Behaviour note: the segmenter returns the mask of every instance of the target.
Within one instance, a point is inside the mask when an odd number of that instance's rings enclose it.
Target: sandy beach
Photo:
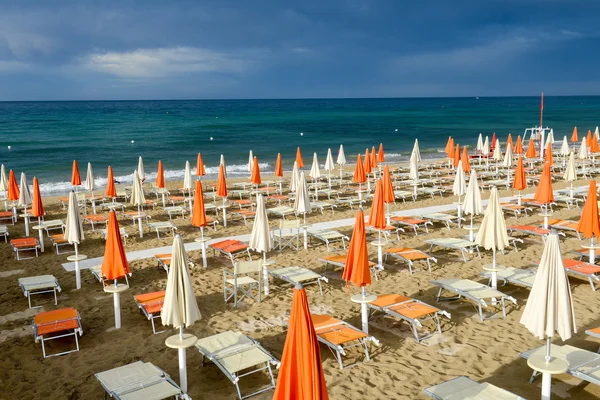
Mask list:
[[[17,262],[9,244],[0,243],[0,300],[3,308],[0,314],[0,398],[90,399],[103,397],[103,389],[92,374],[139,360],[148,361],[162,368],[178,382],[177,352],[166,347],[164,341],[175,330],[153,335],[150,323],[139,311],[133,299],[134,295],[165,288],[167,275],[152,259],[131,262],[130,288],[121,297],[122,329],[114,330],[112,299],[88,271],[82,271],[82,290],[75,290],[75,274],[64,270],[67,255],[55,255],[47,239],[46,251],[37,258]],[[380,341],[381,347],[370,345],[372,360],[340,371],[335,358],[325,346],[321,349],[327,385],[331,399],[424,399],[423,388],[464,374],[478,382],[489,382],[529,399],[539,398],[541,381],[527,382],[532,371],[518,353],[543,345],[518,322],[530,291],[510,284],[499,289],[517,299],[518,305],[509,304],[507,319],[492,319],[481,322],[473,305],[464,301],[436,303],[437,288],[429,283],[433,279],[455,277],[486,281],[479,276],[483,265],[491,262],[491,251],[482,250],[482,259],[472,258],[464,264],[457,252],[433,251],[438,260],[430,273],[418,263],[412,277],[404,265],[389,260],[379,278],[368,289],[369,294],[395,293],[417,298],[451,313],[451,319],[442,319],[442,335],[435,334],[418,345],[414,339],[409,325],[389,318],[381,318],[371,322],[370,333]],[[189,253],[196,266],[191,272],[202,319],[186,331],[202,337],[228,330],[238,330],[257,340],[277,358],[281,357],[286,335],[285,321],[291,306],[291,286],[271,280],[271,293],[259,304],[245,300],[238,309],[223,301],[223,269],[231,265],[230,261],[209,251],[208,268],[202,270],[200,252]],[[83,329],[79,352],[43,360],[40,343],[34,343],[31,322],[36,312],[74,306],[81,314]],[[347,291],[339,269],[329,269],[324,273],[329,279],[321,296],[316,285],[306,287],[312,312],[329,314],[360,327],[360,308],[349,300],[359,290],[353,287]],[[578,332],[567,344],[596,352],[600,342],[584,335],[585,330],[600,326],[600,299],[586,280],[570,277]],[[236,397],[234,387],[214,365],[201,365],[201,356],[195,349],[188,352],[188,394],[195,399],[232,399]],[[55,307],[49,295],[34,296],[34,303],[42,308],[30,309],[17,283],[18,278],[52,273],[63,287]],[[328,254],[324,245],[313,243],[308,250],[271,251],[267,256],[278,266],[303,266],[321,273],[325,267],[317,258]],[[586,400],[600,397],[600,388],[564,373],[553,378],[553,398]],[[498,255],[498,263],[525,269],[540,257],[544,246],[539,238],[526,238],[518,252],[510,251]],[[410,247],[429,249],[422,241],[429,238],[458,236],[468,233],[463,229],[448,229],[436,223],[428,234],[402,233],[400,242],[390,242],[386,247]],[[146,229],[143,240],[137,236],[137,227],[122,217],[119,223],[130,233],[125,249],[131,251],[171,245],[173,239],[170,234],[159,239]],[[394,211],[446,204],[456,201],[450,190],[441,198],[421,198],[416,202],[397,201],[389,210]],[[232,218],[227,227],[205,230],[208,237],[217,238],[251,233],[252,224]],[[80,252],[90,258],[103,256],[104,240],[85,225],[86,240],[80,245]],[[308,224],[355,217],[356,210],[338,208],[334,214],[314,212],[307,217]],[[186,244],[199,236],[198,229],[192,227],[188,218],[172,219]],[[66,219],[66,212],[55,198],[44,198],[47,219]],[[241,381],[242,392],[267,383],[266,375],[258,373]],[[505,214],[507,224],[540,224],[541,218],[535,213],[519,218]],[[558,207],[555,218],[578,220],[582,209]],[[560,240],[563,255],[583,244],[573,234]],[[10,238],[25,236],[21,218],[16,226],[9,226]],[[169,220],[158,204],[150,213],[154,220]],[[48,344],[53,350],[72,345],[71,339]],[[350,351],[347,361],[362,359],[362,354]],[[375,247],[369,246],[371,261],[378,259]],[[271,399],[272,390],[253,398]],[[500,197],[512,196],[512,191],[500,190]],[[169,189],[181,186],[181,182],[168,182]],[[339,230],[351,237],[352,226]],[[566,183],[557,181],[554,190],[566,187]],[[271,227],[277,226],[279,218],[270,218]],[[588,181],[579,180],[575,186],[587,185]],[[331,254],[344,253],[338,246]],[[536,189],[530,187],[523,193],[531,193]],[[367,204],[365,214],[371,210]]]

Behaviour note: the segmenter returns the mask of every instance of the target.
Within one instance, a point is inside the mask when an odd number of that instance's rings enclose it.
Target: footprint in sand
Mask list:
[[[31,335],[33,330],[29,327],[20,327],[10,330],[8,330],[0,331],[0,343],[4,342],[4,341],[9,339],[22,337]]]
[[[8,322],[17,320],[26,319],[30,319],[38,313],[43,311],[43,307],[41,308],[37,308],[29,309],[2,316],[0,316],[0,325],[4,324]]]

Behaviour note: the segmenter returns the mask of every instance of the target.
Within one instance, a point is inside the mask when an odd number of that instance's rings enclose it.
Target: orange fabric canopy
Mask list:
[[[592,136],[591,130],[588,130],[588,132],[586,138],[586,146],[589,147],[591,146]]]
[[[305,290],[300,284],[294,291],[287,335],[283,351],[273,400],[329,400],[328,396],[321,358],[320,347],[314,327]]]
[[[348,249],[348,254],[343,274],[343,279],[349,284],[350,282],[359,287],[365,286],[371,284],[371,280],[368,255],[366,237],[363,209],[359,209],[356,214],[356,218],[353,232]]]
[[[111,198],[115,198],[117,196],[116,189],[114,181],[113,171],[111,166],[108,166],[108,173],[106,190],[105,192],[107,196]]]
[[[223,198],[226,198],[228,194],[227,189],[227,185],[225,176],[225,172],[223,164],[220,164],[219,169],[216,192],[217,196],[219,196]]]
[[[258,185],[262,183],[259,166],[258,160],[256,156],[255,156],[253,160],[253,166],[251,176],[251,183],[255,185]]]
[[[371,152],[371,168],[373,169],[377,168],[377,156],[376,151],[374,146],[373,145]]]
[[[104,257],[101,269],[102,269],[102,275],[108,280],[114,280],[125,276],[125,275],[130,273],[130,269],[123,246],[118,223],[115,211],[110,211],[107,228],[107,236]]]
[[[390,203],[395,202],[395,196],[388,165],[385,165],[383,173],[383,182],[382,180],[383,188],[383,199],[385,203]]]
[[[535,158],[537,154],[536,151],[534,143],[533,144],[533,139],[530,139],[529,142],[525,156],[528,158]]]
[[[278,153],[276,162],[274,175],[279,177],[283,177],[283,173],[282,162],[280,153]]]
[[[541,178],[538,186],[534,195],[534,199],[544,204],[550,203],[554,201],[554,197],[553,195],[550,168],[550,163],[545,162]]]
[[[588,238],[600,236],[600,225],[598,207],[597,191],[596,180],[590,181],[588,193],[577,228],[578,231],[583,234],[584,237]]]
[[[195,187],[194,201],[193,208],[192,221],[191,219],[192,226],[198,227],[202,227],[207,225],[202,187],[201,181],[196,180]]]
[[[465,145],[463,148],[462,160],[463,162],[463,169],[465,173],[470,173],[471,169],[470,160],[468,153],[468,149]]]
[[[456,148],[454,153],[453,166],[456,168],[458,166],[460,159],[461,154],[460,149],[460,145],[458,144],[456,144]]]
[[[71,182],[72,186],[80,186],[81,184],[81,180],[78,165],[76,160],[73,160],[72,171],[72,175]]]
[[[368,149],[367,148],[365,154],[364,158],[365,158],[363,166],[365,174],[368,174],[372,172],[371,157]]]
[[[156,181],[156,186],[159,188],[163,188],[165,187],[164,174],[163,165],[161,160],[159,160],[158,165]]]
[[[449,136],[444,152],[446,153],[449,158],[450,156],[450,154],[454,146],[453,141],[451,136]]]
[[[590,148],[590,152],[592,153],[596,153],[600,150],[599,147],[598,138],[595,136],[597,135],[592,135],[592,138]]]
[[[20,193],[19,186],[17,183],[15,175],[13,170],[11,169],[9,172],[8,191],[7,195],[9,200],[14,201],[18,201],[20,196]]]
[[[32,216],[37,217],[43,217],[45,212],[40,192],[38,177],[33,177],[33,189],[32,208],[31,212]]]
[[[455,153],[454,144],[454,139],[452,138],[450,138],[451,144],[448,151],[447,152],[448,158],[453,159],[454,157],[454,151]]]
[[[198,153],[197,158],[196,172],[196,176],[201,177],[199,176],[204,176],[206,172],[205,173],[205,168],[202,157],[201,153]]]
[[[516,170],[513,182],[513,186],[512,187],[516,190],[520,191],[524,190],[527,186],[527,185],[524,166],[523,161],[523,157],[519,157],[517,163]]]
[[[296,161],[299,169],[303,168],[304,164],[302,158],[302,156],[301,151],[299,146],[297,149],[296,157]]]
[[[509,132],[506,143],[508,148],[508,144],[510,144],[513,148],[514,146],[513,140],[512,138],[512,134],[510,133]]]
[[[524,149],[522,144],[522,140],[520,135],[518,135],[518,137],[514,147],[514,153],[516,154],[520,154],[524,153]]]
[[[384,200],[383,195],[383,184],[381,180],[377,180],[374,196],[372,201],[371,210],[368,221],[369,225],[376,229],[383,229],[386,227],[385,216]]]
[[[578,133],[576,125],[573,130],[573,132],[571,138],[571,142],[574,143],[578,142],[579,141],[578,137]]]
[[[380,143],[379,150],[377,154],[377,158],[379,163],[381,163],[385,162],[385,158],[383,145],[384,144]]]
[[[353,182],[358,183],[365,183],[367,179],[366,180],[366,176],[362,161],[362,158],[360,154],[357,157],[357,161],[354,172],[353,178]]]
[[[497,139],[496,133],[494,132],[492,136],[492,140],[490,148],[492,151],[495,148]]]

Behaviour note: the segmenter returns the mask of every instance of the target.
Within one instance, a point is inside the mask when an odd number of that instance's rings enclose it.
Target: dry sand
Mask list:
[[[122,295],[122,329],[114,330],[112,299],[87,271],[83,271],[83,289],[76,292],[74,273],[66,273],[61,266],[67,255],[55,255],[50,247],[38,258],[16,262],[8,244],[0,243],[0,355],[0,398],[32,398],[77,399],[102,398],[103,390],[92,374],[139,360],[149,361],[162,368],[178,382],[177,352],[165,346],[164,341],[174,330],[153,336],[150,323],[139,312],[133,300],[135,294],[164,289],[167,275],[151,260],[131,262],[133,276],[130,280],[130,289]],[[539,398],[541,382],[527,383],[531,371],[518,353],[544,344],[529,333],[518,321],[530,291],[510,285],[499,289],[517,298],[518,306],[508,305],[508,318],[480,321],[473,305],[462,301],[440,303],[440,307],[452,313],[451,320],[442,320],[443,335],[436,335],[420,344],[416,343],[407,324],[384,318],[371,323],[370,333],[380,340],[381,348],[371,346],[373,360],[341,371],[335,359],[326,347],[321,348],[327,386],[332,399],[354,398],[403,399],[425,398],[423,388],[463,374],[477,381],[487,381],[530,399]],[[249,301],[236,308],[223,302],[222,270],[231,263],[222,257],[209,257],[208,268],[191,271],[203,319],[187,330],[200,337],[232,329],[241,331],[258,340],[277,357],[281,356],[286,334],[283,324],[291,305],[291,288],[278,282],[271,284],[271,294],[259,305]],[[17,284],[17,278],[51,273],[58,278],[63,289],[57,307],[74,306],[81,313],[84,335],[80,339],[81,351],[64,356],[42,359],[41,344],[34,342],[30,325],[35,311],[56,309],[49,297],[34,296],[34,303],[44,306],[34,311],[27,310],[27,302]],[[419,266],[411,277],[403,265],[389,263],[378,281],[368,288],[369,293],[400,293],[435,304],[436,289],[429,283],[433,278],[458,277],[480,280],[482,265],[491,262],[491,252],[482,251],[483,258],[462,263],[457,254],[437,251],[438,263],[431,274]],[[313,312],[329,313],[360,327],[359,308],[348,299],[357,289],[347,294],[340,270],[328,270],[329,281],[321,297],[316,286],[306,287]],[[586,329],[600,326],[600,299],[585,280],[571,278],[578,332],[567,344],[595,351],[600,344],[583,334]],[[189,393],[192,398],[235,399],[234,387],[214,365],[202,366],[200,354],[191,350],[188,354]],[[307,251],[273,251],[269,255],[279,266],[300,265],[322,272],[324,268],[317,258],[328,253],[323,245],[315,245]],[[553,381],[554,398],[592,399],[600,397],[600,388],[567,375],[560,375]],[[540,240],[527,240],[518,251],[498,256],[498,261],[509,266],[526,267],[539,258],[543,248]],[[169,236],[157,240],[155,234],[146,233],[142,241],[136,236],[137,229],[127,220],[122,220],[130,235],[126,251],[169,245],[173,239]],[[464,230],[449,231],[439,224],[426,235],[403,234],[401,246],[424,248],[423,239],[464,234]],[[104,241],[86,227],[86,239],[80,247],[80,252],[94,258],[103,255]],[[249,233],[252,228],[239,221],[231,221],[229,227],[207,232],[213,238]],[[443,198],[421,200],[416,203],[396,203],[391,211],[449,203],[457,199],[447,195]],[[178,218],[175,222],[186,243],[198,237],[198,231],[190,226],[189,221]],[[355,211],[339,210],[334,215],[313,213],[308,219],[311,223],[354,216]],[[66,211],[46,198],[47,219],[66,218]],[[243,391],[267,382],[262,373],[241,381]],[[582,243],[571,235],[561,241],[563,254]],[[560,209],[555,216],[566,219],[578,219],[581,210]],[[11,238],[24,236],[22,219],[16,227],[10,227]],[[541,217],[536,215],[519,219],[518,223],[538,223]],[[54,350],[72,345],[72,340],[48,345]],[[168,219],[158,208],[152,212],[156,221]],[[192,252],[191,257],[200,265],[200,253]],[[267,399],[272,397],[271,391],[254,398]],[[515,224],[518,220],[507,215],[507,224]],[[376,259],[376,248],[370,248],[372,261]],[[510,191],[501,191],[501,197],[510,195]],[[351,226],[342,231],[351,236]],[[357,353],[351,352],[348,360],[354,359]],[[560,182],[555,188],[565,187]],[[399,246],[391,242],[388,247]]]

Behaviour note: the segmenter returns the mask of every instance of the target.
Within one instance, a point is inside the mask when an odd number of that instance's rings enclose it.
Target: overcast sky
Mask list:
[[[376,97],[537,95],[543,90],[547,95],[600,94],[600,34],[597,29],[600,0],[430,0],[412,1],[389,0],[217,1],[129,1],[41,0],[15,1],[1,0],[0,5],[0,100],[165,99],[340,97]]]

